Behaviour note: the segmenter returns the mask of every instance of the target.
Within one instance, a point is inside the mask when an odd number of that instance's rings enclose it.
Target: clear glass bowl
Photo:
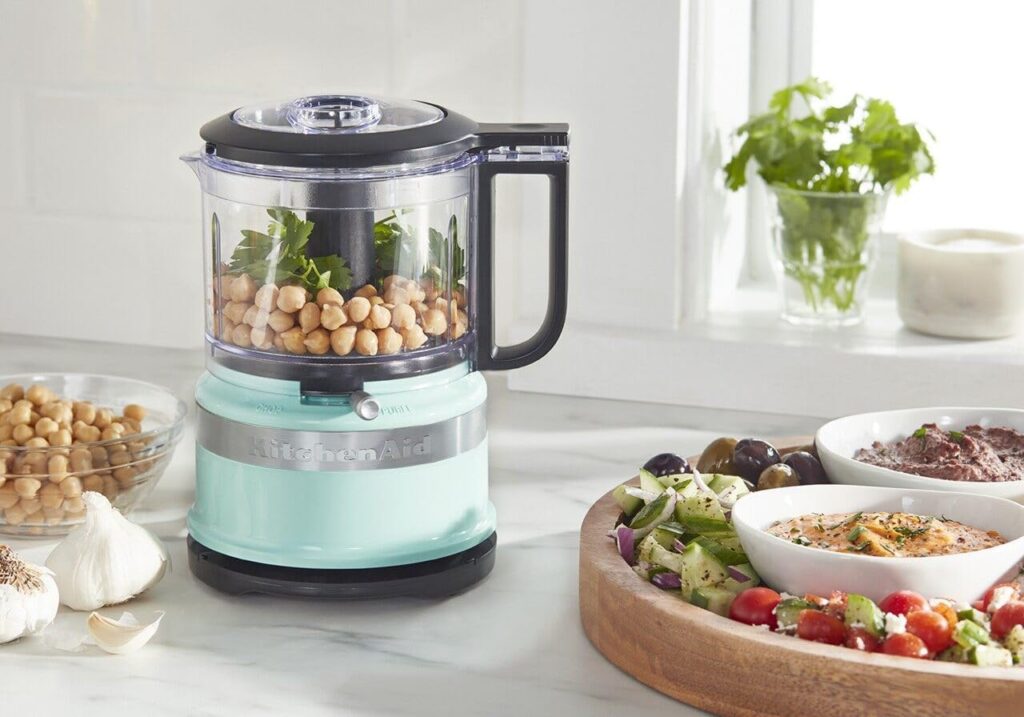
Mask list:
[[[150,493],[164,471],[181,436],[187,409],[185,404],[164,388],[137,380],[102,375],[53,373],[0,376],[0,388],[16,383],[27,389],[36,383],[54,392],[59,400],[91,403],[97,409],[110,409],[113,416],[121,416],[125,407],[133,404],[144,407],[146,413],[136,433],[130,424],[123,435],[92,440],[72,440],[70,445],[25,445],[32,440],[27,438],[11,446],[16,439],[9,434],[15,425],[9,418],[0,420],[0,503],[0,533],[22,537],[64,535],[85,519],[81,493],[91,489],[102,493],[123,513],[128,513]],[[34,432],[39,420],[46,417],[46,403],[31,407],[40,417],[29,420]],[[6,401],[0,396],[0,416],[5,413]],[[73,431],[87,438],[95,431]]]

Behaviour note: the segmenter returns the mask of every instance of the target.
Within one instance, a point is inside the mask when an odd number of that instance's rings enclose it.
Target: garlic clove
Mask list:
[[[122,655],[134,652],[144,646],[155,634],[165,613],[161,611],[156,613],[156,618],[147,624],[140,624],[131,612],[126,612],[117,620],[103,616],[96,612],[91,613],[87,621],[88,630],[93,639],[99,647],[108,653]]]
[[[9,546],[0,545],[0,644],[15,640],[23,636],[39,632],[52,623],[56,615],[59,604],[56,584],[50,570],[28,563],[20,558]]]

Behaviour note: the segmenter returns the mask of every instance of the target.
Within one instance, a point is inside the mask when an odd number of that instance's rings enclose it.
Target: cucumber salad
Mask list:
[[[730,519],[732,506],[755,486],[743,476],[701,471],[701,467],[726,467],[727,461],[702,461],[694,468],[676,454],[666,453],[651,458],[641,469],[639,486],[623,484],[612,493],[623,514],[611,533],[619,553],[638,576],[692,604],[749,625],[805,639],[870,652],[989,666],[1011,666],[1024,664],[1024,596],[1020,582],[998,584],[972,605],[927,598],[910,591],[893,592],[877,604],[866,596],[835,591],[830,597],[781,594],[764,585],[748,560]],[[708,448],[721,451],[720,439]],[[759,481],[758,489],[768,488]]]

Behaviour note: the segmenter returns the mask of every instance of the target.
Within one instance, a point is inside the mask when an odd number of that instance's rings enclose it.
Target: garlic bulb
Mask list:
[[[54,620],[59,605],[57,587],[50,571],[21,560],[9,546],[0,545],[0,644],[12,641],[26,635],[39,632]]]
[[[93,610],[103,606],[122,603],[140,594],[157,583],[167,571],[169,557],[162,543],[146,529],[131,522],[114,509],[102,494],[87,491],[82,497],[87,509],[84,523],[72,530],[47,559],[46,566],[53,571],[62,604],[76,610]]]

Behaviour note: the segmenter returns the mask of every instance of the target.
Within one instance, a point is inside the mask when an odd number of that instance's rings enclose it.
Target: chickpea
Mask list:
[[[256,283],[250,275],[244,273],[234,279],[230,286],[230,299],[235,302],[251,302],[254,298],[257,291]]]
[[[0,414],[4,413],[10,410],[13,406],[13,401],[9,399],[0,398]]]
[[[382,305],[386,303],[382,297],[378,296],[367,297],[372,307],[373,306]]]
[[[277,308],[269,315],[267,323],[273,331],[279,334],[293,327],[295,323],[295,319],[293,315]]]
[[[403,287],[393,286],[385,290],[384,298],[385,302],[396,304],[408,304],[410,300],[409,294]]]
[[[410,327],[416,323],[416,312],[409,304],[398,304],[392,311],[392,315],[391,326],[399,330]]]
[[[11,439],[0,440],[0,446],[16,446],[19,444],[13,438],[9,438]]]
[[[16,409],[20,407],[27,407],[31,411],[35,405],[31,401],[26,398],[24,398],[17,401],[13,403],[12,409]]]
[[[234,277],[227,275],[221,275],[214,283],[215,294],[222,300],[227,300],[230,295],[231,285],[234,281]]]
[[[319,290],[316,296],[316,303],[323,309],[330,305],[335,305],[339,307],[343,306],[344,300],[341,294],[336,290],[330,287],[326,287]]]
[[[35,435],[33,428],[26,423],[20,423],[22,424],[15,425],[12,430],[12,438],[19,444],[23,445]]]
[[[93,468],[100,469],[109,467],[108,449],[102,446],[94,446],[89,449]]]
[[[273,342],[273,346],[276,350],[281,351],[285,351],[284,341],[279,335],[275,335]]]
[[[377,291],[375,287],[371,284],[366,284],[355,292],[354,295],[356,297],[361,297],[369,299],[369,298],[377,295]]]
[[[115,478],[108,476],[103,478],[103,486],[101,491],[108,500],[112,502],[120,493],[121,489],[121,485]],[[126,481],[125,488],[130,487],[130,481]]]
[[[146,410],[144,407],[137,404],[127,404],[123,410],[123,415],[127,418],[131,419],[134,421],[140,422],[144,420],[146,416]]]
[[[466,324],[458,321],[457,321],[452,324],[452,330],[451,335],[453,340],[459,338],[465,334],[468,328]]]
[[[269,317],[269,313],[261,309],[255,305],[251,305],[246,311],[243,317],[243,323],[253,328],[261,328],[267,325]]]
[[[72,514],[79,514],[84,513],[85,509],[84,501],[82,500],[80,496],[71,496],[73,497],[68,497],[64,500],[63,507],[67,512],[67,518],[70,520],[75,518]]]
[[[305,339],[305,335],[299,326],[286,331],[280,335],[284,344],[285,349],[292,354],[297,354],[301,355],[306,353],[306,348],[304,343]]]
[[[232,332],[231,339],[233,344],[243,347],[247,347],[251,346],[251,328],[244,324],[239,324]]]
[[[47,471],[50,477],[50,481],[54,483],[58,483],[68,476],[69,458],[59,454],[48,457],[47,466]]]
[[[51,525],[58,525],[64,522],[65,518],[65,513],[63,507],[47,508],[43,506],[42,511],[46,524]]]
[[[463,307],[467,305],[466,299],[466,295],[465,290],[460,288],[453,293],[453,300],[457,302],[459,306],[463,306]]]
[[[25,393],[23,387],[20,385],[15,383],[11,383],[0,389],[0,398],[14,402],[23,399]]]
[[[354,343],[355,350],[361,355],[372,356],[378,354],[378,339],[376,334],[370,329],[363,328],[357,331]]]
[[[426,343],[428,339],[421,326],[415,324],[410,327],[402,329],[400,332],[403,338],[403,345],[408,350],[414,350],[419,348]]]
[[[447,328],[447,321],[443,312],[437,309],[429,309],[423,313],[422,318],[423,329],[426,334],[435,336],[443,334]]]
[[[29,498],[31,499],[22,498],[19,502],[19,506],[29,515],[25,522],[32,522],[33,515],[38,513],[38,519],[40,522],[42,518],[41,511],[41,501],[37,498]]]
[[[223,316],[231,321],[235,325],[243,323],[244,318],[251,305],[243,302],[231,302],[225,306],[222,312]]]
[[[75,402],[73,405],[73,416],[74,420],[83,422],[92,426],[96,416],[96,407],[92,404],[88,402]]]
[[[120,419],[121,424],[125,427],[125,435],[133,435],[139,433],[141,430],[141,425],[138,420],[125,416]]]
[[[314,303],[306,303],[299,312],[298,322],[303,332],[308,334],[320,326],[320,320],[321,312],[318,306]]]
[[[421,286],[416,282],[411,280],[404,286],[411,303],[416,302],[423,302],[426,296],[425,292]]]
[[[93,425],[101,430],[109,426],[113,421],[113,413],[108,409],[98,409],[94,420]]]
[[[65,498],[72,498],[79,497],[82,492],[81,482],[77,476],[69,476],[58,485],[60,487]]]
[[[348,355],[352,350],[354,346],[357,331],[357,327],[352,325],[339,327],[330,333],[330,341],[331,347],[335,354],[342,356]]]
[[[25,392],[25,398],[32,402],[36,406],[40,406],[56,399],[55,394],[49,389],[41,384],[34,384]]]
[[[254,296],[254,305],[268,313],[275,310],[279,294],[279,290],[277,286],[271,283],[268,283],[258,289]]]
[[[59,429],[58,423],[52,419],[47,417],[42,417],[35,423],[35,434],[40,437],[47,438]]]
[[[41,415],[45,418],[51,419],[56,423],[70,423],[73,418],[73,412],[66,407],[61,403],[57,401],[53,401],[44,405],[40,411]]]
[[[70,431],[66,429],[61,429],[50,434],[49,441],[50,446],[57,447],[66,447],[71,445],[73,441],[72,436]]]
[[[434,302],[434,308],[446,314],[449,312],[447,311],[449,302],[443,297],[438,297]]]
[[[347,317],[341,305],[331,303],[326,305],[321,309],[320,322],[323,327],[329,331],[333,331],[346,323]]]
[[[266,351],[273,348],[275,335],[272,329],[265,327],[255,327],[251,329],[250,334],[251,345],[255,348]]]
[[[75,436],[79,441],[88,442],[93,442],[101,439],[101,430],[95,426],[86,426],[79,431],[79,435]]]
[[[43,507],[53,508],[60,507],[64,499],[63,493],[59,485],[55,483],[47,483],[41,487],[38,495],[39,500]]]
[[[0,440],[6,440],[11,438],[13,433],[13,426],[4,422],[3,424],[0,424]]]
[[[23,405],[15,405],[8,414],[8,423],[15,426],[28,424],[31,420],[31,409]]]
[[[42,482],[35,478],[17,478],[14,482],[14,489],[20,498],[34,498],[42,486]]]
[[[121,449],[109,452],[108,456],[109,458],[109,465],[112,466],[117,467],[125,465],[131,462],[131,457],[127,449],[121,448]]]
[[[86,448],[76,448],[71,450],[68,460],[71,471],[78,473],[84,473],[93,470],[93,459],[91,451]],[[51,471],[51,479],[55,479],[55,474]]]
[[[397,274],[393,274],[384,278],[382,282],[383,291],[387,292],[394,285],[403,286],[407,280],[405,277]]]
[[[391,312],[382,305],[377,305],[372,307],[368,317],[364,322],[364,327],[376,330],[388,327],[391,323]]]
[[[280,289],[277,301],[277,308],[287,313],[293,313],[300,310],[306,304],[306,292],[302,287],[294,286],[285,286]]]
[[[103,477],[97,474],[91,474],[84,477],[81,480],[83,491],[91,491],[98,492],[102,491],[103,483]],[[63,500],[63,494],[61,491],[61,500]]]
[[[368,299],[364,297],[356,296],[349,300],[345,307],[348,319],[354,323],[359,323],[365,320],[369,315],[372,307]]]
[[[222,342],[231,342],[231,336],[236,324],[225,317],[222,317],[221,321],[222,325],[222,329],[218,337]]]
[[[17,493],[15,492],[13,484],[8,484],[0,488],[0,509],[7,509],[17,504],[20,499]]]
[[[8,525],[18,525],[22,524],[27,516],[27,513],[18,505],[9,508],[4,511],[4,518]]]
[[[121,486],[128,487],[134,480],[137,474],[136,469],[128,465],[114,470],[112,476]]]
[[[311,354],[318,355],[326,354],[330,349],[330,334],[324,328],[316,328],[305,336],[303,343],[305,347]],[[316,306],[313,304],[307,304],[307,306]]]
[[[403,342],[403,338],[400,333],[390,326],[376,332],[378,341],[379,353],[383,355],[398,353],[402,348]]]

